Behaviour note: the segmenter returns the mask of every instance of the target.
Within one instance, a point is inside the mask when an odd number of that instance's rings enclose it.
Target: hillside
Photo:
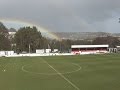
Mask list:
[[[93,39],[97,37],[104,37],[111,36],[116,37],[120,37],[120,33],[114,33],[100,32],[54,32],[57,36],[63,39],[70,39],[74,40],[79,39],[79,40],[84,39]]]

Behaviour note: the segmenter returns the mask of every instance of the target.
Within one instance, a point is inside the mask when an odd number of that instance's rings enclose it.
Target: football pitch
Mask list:
[[[70,56],[65,56],[37,57],[16,57],[12,58],[4,57],[0,57],[0,90],[120,90],[120,55],[118,54],[104,54],[102,55],[90,55]]]

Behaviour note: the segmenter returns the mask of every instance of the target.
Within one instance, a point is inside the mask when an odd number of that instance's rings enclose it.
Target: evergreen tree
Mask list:
[[[0,51],[3,50],[10,50],[11,48],[10,42],[8,38],[9,33],[8,35],[8,29],[4,26],[2,22],[0,22]]]

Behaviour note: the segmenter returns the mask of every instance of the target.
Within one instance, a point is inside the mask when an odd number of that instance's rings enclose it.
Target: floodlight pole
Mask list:
[[[60,54],[61,52],[61,45],[62,41],[60,41]]]
[[[29,53],[30,55],[30,50],[31,48],[29,43],[29,45]]]

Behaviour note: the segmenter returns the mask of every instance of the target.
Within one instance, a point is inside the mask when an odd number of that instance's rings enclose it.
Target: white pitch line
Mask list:
[[[37,72],[39,73],[35,72],[28,71],[24,68],[30,64],[26,65],[23,65],[21,68],[22,71],[24,72],[37,74],[46,75],[55,75],[59,74],[55,72],[56,73],[41,73]],[[76,72],[77,72],[82,69],[81,68],[78,64],[73,63],[70,64],[72,64],[80,68],[77,68],[79,69],[69,72],[64,72],[60,74],[68,74]],[[44,62],[43,62],[43,63],[47,64]],[[30,65],[31,67],[31,64]]]
[[[79,88],[68,79],[58,71],[51,65],[47,62],[48,61],[42,60],[51,68],[60,76],[70,84],[77,90],[81,90]]]

